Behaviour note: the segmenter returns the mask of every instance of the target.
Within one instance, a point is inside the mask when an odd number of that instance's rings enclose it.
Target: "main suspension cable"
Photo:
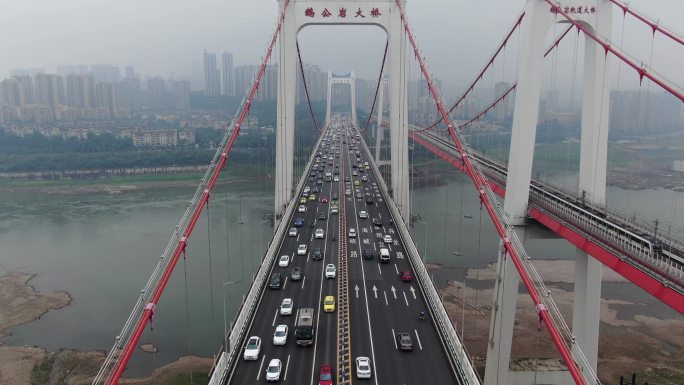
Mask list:
[[[304,69],[299,46],[298,41],[296,43],[296,48],[301,72],[304,86],[305,93],[309,109],[314,125],[315,129],[320,132],[321,130],[318,125],[313,111],[306,80]]]
[[[378,82],[376,88],[374,97],[371,109],[368,115],[368,118],[363,131],[366,131],[370,123],[372,115],[374,111],[380,87],[382,86],[382,82],[383,78],[384,68],[386,61],[388,49],[388,40],[387,40],[384,51],[383,60],[381,66]]]

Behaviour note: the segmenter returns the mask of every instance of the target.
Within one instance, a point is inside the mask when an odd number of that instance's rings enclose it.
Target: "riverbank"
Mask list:
[[[86,385],[91,383],[106,356],[103,351],[84,352],[68,349],[62,349],[52,353],[38,346],[0,346],[0,385],[16,385],[58,383],[77,385]],[[40,292],[29,283],[36,275],[19,272],[6,272],[0,278],[0,336],[11,335],[13,327],[35,321],[48,312],[67,307],[73,300],[69,294],[63,291],[47,292]],[[212,358],[198,357],[182,357],[176,361],[155,370],[151,376],[146,378],[122,380],[121,384],[142,385],[183,384],[190,383],[190,373],[193,372],[193,382],[205,383],[213,362]]]
[[[651,314],[647,316],[648,308],[643,302],[612,299],[604,297],[601,302],[598,373],[602,383],[618,383],[620,375],[629,376],[636,372],[638,380],[661,385],[680,385],[684,383],[684,321],[681,317],[673,318],[657,318]],[[465,345],[481,373],[484,367],[487,348],[493,293],[493,281],[496,276],[496,268],[493,263],[482,269],[469,269],[467,273],[467,285],[464,290],[462,282],[451,281],[441,292],[447,310],[459,331],[465,330]],[[544,326],[540,327],[532,301],[525,291],[518,296],[511,360],[511,369],[528,371],[543,370],[561,370],[564,366],[559,364],[559,355]],[[534,261],[536,267],[568,323],[572,320],[574,261]],[[609,285],[627,284],[626,280],[608,268],[604,268],[602,282]],[[440,266],[431,266],[433,270]]]

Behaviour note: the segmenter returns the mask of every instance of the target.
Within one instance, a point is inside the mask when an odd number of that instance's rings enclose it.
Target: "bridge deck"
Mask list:
[[[377,176],[370,170],[353,175],[357,149],[363,162],[372,160],[362,146],[354,144],[354,132],[345,129],[344,134],[336,139],[340,146],[340,154],[327,163],[325,170],[340,171],[340,181],[317,184],[318,177],[323,177],[325,172],[306,170],[314,174],[305,186],[322,188],[315,201],[307,200],[305,213],[296,212],[287,220],[292,228],[297,218],[303,218],[305,224],[298,228],[297,237],[285,237],[277,255],[290,255],[291,261],[287,268],[281,267],[275,262],[271,271],[281,273],[286,277],[281,290],[264,290],[260,303],[247,336],[259,336],[262,340],[261,354],[257,361],[240,361],[228,379],[231,384],[265,382],[265,369],[272,358],[279,358],[283,365],[280,382],[296,384],[317,384],[320,365],[328,364],[337,369],[338,351],[337,309],[332,313],[324,313],[322,303],[326,295],[338,296],[337,279],[324,279],[324,268],[329,262],[339,267],[338,242],[346,242],[351,357],[365,356],[371,359],[373,379],[364,381],[376,384],[420,384],[429,378],[435,383],[455,383],[454,372],[446,355],[439,335],[429,315],[425,323],[417,318],[420,311],[427,310],[427,306],[416,281],[403,283],[398,276],[400,271],[413,271],[376,181]],[[298,309],[309,307],[315,310],[315,340],[311,346],[297,346],[293,332]],[[282,324],[289,327],[287,343],[283,346],[275,346],[271,339],[276,326]],[[413,339],[413,351],[405,352],[398,348],[396,336],[400,332],[408,332]],[[279,315],[279,307],[283,298],[293,298],[295,309],[291,315]],[[332,238],[338,234],[341,217],[346,220],[346,229],[356,229],[357,237]],[[345,201],[345,212],[337,214],[330,213],[334,194]],[[381,247],[388,247],[391,255],[390,263],[380,264],[378,254]],[[305,277],[300,281],[291,281],[289,276],[293,266],[301,267]],[[351,196],[345,196],[345,176],[350,176]],[[295,255],[299,244],[305,244],[309,247],[305,255]],[[317,228],[325,229],[325,239],[315,239],[314,234]],[[315,248],[321,248],[322,260],[313,260],[312,254]],[[362,258],[362,250],[372,250],[373,259]],[[354,185],[358,180],[362,196],[357,199]],[[351,362],[352,379],[357,382],[355,362]],[[317,149],[325,154],[334,142],[329,139],[328,147]],[[392,243],[385,243],[382,238],[386,235],[392,236]],[[335,129],[329,129],[323,134],[331,138]],[[359,218],[360,211],[368,212],[368,218]],[[383,227],[375,226],[373,220],[382,221]],[[329,203],[322,203],[322,197],[328,197]],[[372,199],[373,204],[367,204],[366,198]],[[318,219],[323,213],[328,220]],[[360,181],[365,175],[367,182]]]

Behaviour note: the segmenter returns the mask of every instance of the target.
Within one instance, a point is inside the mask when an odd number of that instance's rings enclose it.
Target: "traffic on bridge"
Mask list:
[[[258,310],[252,320],[241,361],[228,378],[228,384],[275,381],[294,384],[329,384],[333,376],[339,384],[350,383],[350,376],[376,384],[419,384],[429,377],[440,383],[455,383],[454,371],[447,357],[409,260],[384,196],[359,135],[349,120],[337,119],[324,131],[313,160],[304,176],[306,180],[294,203],[297,207],[290,218],[286,218],[288,231],[278,248],[278,257],[272,266],[267,289],[263,290]],[[339,289],[340,285],[347,287],[344,295]]]

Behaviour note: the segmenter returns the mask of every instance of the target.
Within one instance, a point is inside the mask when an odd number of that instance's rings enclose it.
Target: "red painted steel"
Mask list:
[[[580,30],[588,37],[593,40],[604,48],[605,53],[610,52],[636,71],[639,75],[640,81],[645,77],[649,79],[658,85],[666,91],[676,97],[681,101],[684,102],[684,95],[653,75],[645,68],[633,62],[621,53],[616,50],[608,43],[604,42],[600,39],[583,24],[574,19],[566,13],[563,9],[557,8],[559,13]],[[558,6],[551,0],[544,0],[553,7]]]
[[[156,306],[167,284],[180,257],[184,252],[187,245],[187,240],[190,236],[209,198],[211,190],[214,186],[227,160],[228,155],[239,133],[241,125],[245,119],[264,73],[283,23],[289,0],[286,0],[273,36],[256,78],[240,114],[235,123],[235,127],[219,160],[198,204],[175,249],[170,263],[166,267],[161,279],[155,288],[154,293],[149,302]],[[110,385],[117,384],[143,332],[153,313],[152,308],[146,308],[144,312],[138,321],[131,337],[125,346],[121,357],[117,360],[115,370],[107,382]]]
[[[684,301],[681,294],[665,285],[661,281],[635,266],[627,262],[622,258],[605,249],[590,239],[536,208],[531,207],[529,211],[530,216],[546,227],[584,251],[611,269],[680,313],[684,315]],[[409,136],[430,151],[460,170],[465,172],[464,166],[460,160],[439,149],[431,143],[410,131]],[[505,189],[494,181],[486,180],[494,192],[501,197],[505,197]]]
[[[475,171],[466,151],[456,134],[453,125],[440,97],[437,88],[433,83],[426,65],[421,55],[413,34],[410,29],[403,7],[400,0],[395,0],[400,12],[404,28],[419,64],[433,98],[442,117],[448,128],[451,137],[462,158],[466,172],[471,178],[480,194],[480,198],[492,220],[498,233],[502,240],[502,244],[515,266],[535,305],[542,304],[538,293],[510,240],[507,236],[506,231],[484,189],[486,181]],[[566,364],[576,384],[581,385],[587,385],[567,346],[545,306],[537,306],[539,318],[543,321],[549,332],[553,341]]]
[[[670,38],[679,44],[684,45],[684,39],[665,29],[658,24],[658,23],[651,20],[631,9],[629,5],[616,0],[609,0],[623,10],[623,14],[628,13],[635,17],[639,20],[645,23],[652,29],[653,33],[657,31]]]
[[[680,313],[684,315],[684,301],[679,293],[665,285],[657,278],[648,274],[642,270],[616,255],[554,218],[535,208],[530,208],[529,212],[530,216],[545,226],[601,262],[608,267]]]

